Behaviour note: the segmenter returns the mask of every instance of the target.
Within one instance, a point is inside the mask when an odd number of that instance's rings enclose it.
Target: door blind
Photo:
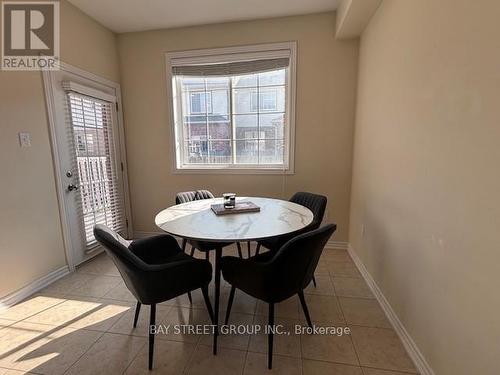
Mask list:
[[[95,224],[103,224],[115,231],[122,234],[126,228],[124,204],[122,189],[120,183],[118,161],[116,156],[113,121],[114,103],[106,101],[72,91],[67,91],[69,122],[69,136],[74,150],[70,153],[74,157],[72,161],[72,171],[78,171],[78,214],[81,218],[82,229],[87,250],[88,252],[98,246],[92,231]]]

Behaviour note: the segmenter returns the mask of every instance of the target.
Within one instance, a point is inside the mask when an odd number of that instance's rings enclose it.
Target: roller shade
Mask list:
[[[283,48],[272,50],[230,53],[212,54],[206,51],[206,54],[195,56],[190,56],[188,52],[182,52],[170,60],[171,69],[174,76],[196,76],[200,77],[207,76],[232,76],[259,73],[281,69],[289,67],[292,54],[290,48]]]
[[[199,77],[204,76],[230,76],[250,74],[276,70],[288,67],[289,65],[289,58],[274,58],[276,59],[271,59],[247,61],[207,64],[173,66],[172,71],[173,75],[188,76],[195,76]]]

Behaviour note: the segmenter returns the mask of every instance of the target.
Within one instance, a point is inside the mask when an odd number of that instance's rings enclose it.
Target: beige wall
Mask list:
[[[288,198],[297,190],[307,190],[325,194],[329,197],[328,220],[339,223],[335,240],[347,240],[351,169],[353,124],[357,67],[358,41],[340,42],[334,39],[335,13],[313,15],[175,29],[123,34],[118,36],[122,84],[130,187],[134,229],[138,231],[154,231],[154,217],[158,211],[174,203],[175,192],[205,187],[217,194],[227,191],[234,191],[242,195],[254,195]],[[295,166],[296,174],[291,176],[271,175],[182,175],[171,173],[172,159],[171,121],[169,116],[170,100],[167,96],[167,88],[164,53],[170,51],[287,41],[296,40],[298,44]]]
[[[437,374],[442,375],[498,374],[500,346],[500,241],[498,236],[500,219],[500,146],[500,51],[498,41],[500,33],[500,2],[491,0],[473,2],[466,0],[415,1],[385,0],[363,34],[361,44],[351,212],[350,241],[407,329]]]
[[[0,71],[0,180],[0,298],[13,292],[66,264],[55,189],[55,185],[41,72],[10,72]],[[115,39],[115,35],[95,22],[64,0],[61,4],[61,53],[63,61],[113,80],[118,80],[119,74]],[[32,147],[20,149],[17,134],[22,131],[32,133]]]

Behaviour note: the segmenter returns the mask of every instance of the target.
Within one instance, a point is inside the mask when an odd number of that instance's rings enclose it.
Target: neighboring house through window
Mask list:
[[[193,114],[199,114],[212,113],[212,96],[211,92],[194,92],[190,94],[190,112]]]
[[[261,92],[253,91],[251,97],[251,108],[252,112],[263,111],[276,111],[278,106],[278,100],[277,96],[279,89],[271,87]],[[259,102],[258,97],[261,97]]]

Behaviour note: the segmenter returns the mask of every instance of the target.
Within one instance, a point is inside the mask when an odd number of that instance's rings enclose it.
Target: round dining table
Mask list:
[[[217,215],[212,211],[211,206],[215,204],[222,204],[224,199],[220,198],[198,200],[169,207],[158,213],[155,219],[155,223],[162,231],[184,239],[208,242],[214,242],[215,254],[215,269],[214,334],[213,353],[217,354],[217,345],[219,314],[220,284],[221,275],[220,262],[223,246],[231,242],[259,241],[299,231],[309,225],[313,219],[313,214],[308,208],[292,202],[277,199],[257,197],[237,197],[235,202],[252,202],[260,208],[260,212],[236,213]]]

